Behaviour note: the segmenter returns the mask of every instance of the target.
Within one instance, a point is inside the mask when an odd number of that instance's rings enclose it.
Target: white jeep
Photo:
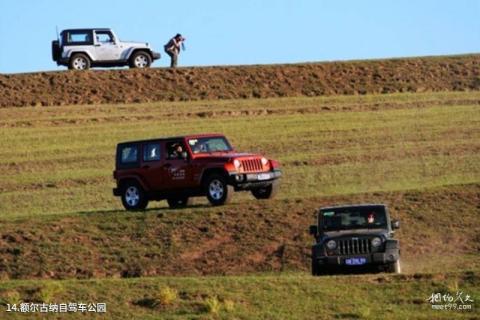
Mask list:
[[[68,29],[61,32],[58,40],[52,41],[52,59],[59,65],[68,66],[69,69],[80,70],[88,69],[91,67],[102,67],[123,66],[128,65],[132,68],[146,68],[150,66],[153,61],[160,58],[160,54],[152,50],[148,43],[132,42],[123,42],[119,40],[111,29],[105,28],[98,28],[94,29]]]

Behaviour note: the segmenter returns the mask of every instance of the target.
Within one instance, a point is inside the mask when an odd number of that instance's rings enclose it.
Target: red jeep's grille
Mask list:
[[[260,159],[253,159],[249,160],[241,160],[242,167],[244,172],[259,171],[263,171],[263,167]]]

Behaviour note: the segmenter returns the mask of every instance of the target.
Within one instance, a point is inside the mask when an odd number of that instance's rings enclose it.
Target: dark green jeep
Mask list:
[[[312,275],[319,275],[335,271],[365,271],[373,269],[393,273],[401,273],[399,240],[393,239],[395,229],[399,229],[399,221],[391,220],[386,206],[379,204],[364,204],[362,205],[353,205],[321,208],[318,212],[318,224],[310,226],[310,232],[315,238],[315,243],[312,247]]]

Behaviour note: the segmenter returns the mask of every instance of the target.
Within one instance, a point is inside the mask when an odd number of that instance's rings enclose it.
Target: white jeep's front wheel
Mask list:
[[[148,68],[151,64],[152,60],[150,56],[147,52],[143,51],[138,51],[133,54],[130,60],[130,67],[133,68]]]

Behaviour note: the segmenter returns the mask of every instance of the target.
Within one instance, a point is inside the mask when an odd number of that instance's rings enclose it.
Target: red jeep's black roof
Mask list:
[[[145,143],[157,141],[174,140],[179,140],[190,139],[208,137],[214,137],[219,136],[224,137],[224,135],[222,134],[214,133],[211,133],[207,134],[195,134],[180,136],[166,137],[160,138],[156,138],[141,140],[128,141],[124,142],[118,143],[118,145],[132,144]]]

